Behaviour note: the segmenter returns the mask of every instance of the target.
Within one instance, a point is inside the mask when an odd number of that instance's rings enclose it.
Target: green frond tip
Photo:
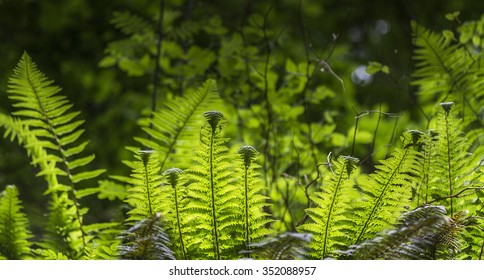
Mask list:
[[[217,127],[220,122],[224,117],[222,113],[218,111],[208,111],[203,114],[205,118],[210,125],[212,129],[212,131],[215,131]]]
[[[178,168],[172,168],[168,169],[162,174],[169,178],[170,185],[174,188],[177,186],[177,182],[180,175],[183,174],[183,170],[182,170]]]
[[[347,164],[345,165],[347,172],[347,174],[349,177],[357,163],[358,165],[359,159],[354,157],[348,156],[341,156],[341,157],[344,161],[348,163],[353,163],[351,164]]]
[[[246,168],[249,168],[252,162],[255,158],[258,153],[252,146],[244,146],[238,150],[238,153],[244,161],[244,164]]]
[[[448,115],[450,111],[454,104],[454,102],[443,102],[439,104],[444,110],[446,113]]]
[[[417,145],[421,142],[420,141],[425,134],[425,133],[422,132],[417,130],[408,130],[407,132],[410,136],[411,139],[407,139],[405,140],[412,142],[405,145],[405,148],[407,148],[410,146],[419,146]]]
[[[146,167],[148,163],[150,157],[153,153],[153,150],[143,150],[139,151],[140,154],[141,155],[144,166]]]

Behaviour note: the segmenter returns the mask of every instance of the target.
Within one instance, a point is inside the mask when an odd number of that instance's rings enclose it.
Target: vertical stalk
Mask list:
[[[183,259],[185,260],[187,259],[185,249],[182,233],[181,228],[180,215],[179,210],[178,199],[177,186],[175,185],[172,187],[174,188],[175,204],[176,215],[177,223],[177,228],[180,240],[180,243],[182,254]]]
[[[215,256],[217,260],[220,260],[220,253],[218,233],[217,217],[215,199],[215,185],[214,181],[213,160],[214,139],[215,135],[215,129],[216,128],[212,127],[212,130],[210,142],[209,168],[210,172],[210,176],[211,198],[211,204],[212,212],[213,226],[214,242]]]
[[[453,201],[453,187],[452,182],[451,161],[451,151],[449,135],[449,131],[448,114],[446,114],[445,117],[446,132],[446,136],[447,142],[446,140],[447,148],[447,165],[448,185],[449,189],[450,205],[450,216],[452,216],[454,212]]]
[[[142,150],[140,151],[142,162],[144,167],[145,175],[145,184],[149,209],[149,216],[152,216],[153,214],[151,202],[152,198],[151,199],[150,185],[148,169],[150,156],[154,152],[151,150]]]
[[[149,185],[148,169],[146,165],[144,166],[145,172],[145,185],[147,192],[147,197],[149,208],[149,216],[152,216],[152,210],[151,199],[151,195]]]
[[[245,200],[245,238],[247,250],[249,250],[250,239],[249,226],[249,204],[248,199],[249,201],[249,196],[248,191],[249,193],[248,186],[248,171],[249,167],[245,165],[244,184],[244,188],[245,194],[244,192]],[[250,258],[250,253],[247,253],[247,257]]]

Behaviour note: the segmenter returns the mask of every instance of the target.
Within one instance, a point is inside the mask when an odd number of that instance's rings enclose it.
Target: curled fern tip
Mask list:
[[[153,150],[142,150],[138,152],[141,154],[144,166],[147,166],[148,162],[150,157],[153,152]]]
[[[175,187],[177,184],[178,179],[181,174],[183,174],[183,170],[182,170],[178,168],[172,168],[168,169],[162,174],[168,177],[171,185],[173,187]]]
[[[205,118],[212,128],[212,131],[216,131],[215,130],[217,126],[224,117],[222,113],[218,111],[208,111],[204,113],[204,116]]]
[[[257,154],[257,151],[251,146],[244,146],[238,150],[238,152],[241,157],[244,161],[244,164],[247,169],[251,164],[252,160],[254,159]]]
[[[446,114],[450,114],[449,113],[454,104],[454,102],[443,102],[439,104],[444,110],[445,110]]]

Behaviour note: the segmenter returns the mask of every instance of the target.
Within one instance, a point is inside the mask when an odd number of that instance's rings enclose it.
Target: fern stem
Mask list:
[[[397,166],[393,171],[391,175],[387,181],[384,185],[384,187],[374,205],[371,212],[366,221],[355,243],[355,245],[359,243],[369,224],[373,217],[378,206],[382,200],[384,195],[385,194],[387,189],[390,185],[390,183],[399,170],[402,164],[406,158],[409,150],[409,148],[406,148],[404,154],[399,162]]]
[[[245,166],[244,183],[244,188],[245,194],[244,192],[245,198],[245,232],[246,246],[248,251],[250,251],[249,244],[250,244],[249,225],[249,208],[248,179],[248,172],[249,166]],[[247,257],[250,258],[250,253],[247,253]]]
[[[147,164],[144,165],[145,173],[145,184],[147,192],[147,197],[149,208],[149,216],[152,216],[152,211],[151,198],[151,194],[149,184],[148,166]]]
[[[210,147],[209,166],[210,176],[211,196],[212,216],[213,226],[214,242],[215,256],[217,260],[220,260],[220,253],[218,232],[217,217],[216,207],[215,200],[215,187],[213,167],[213,155],[215,131],[216,126],[212,126],[212,130],[210,142]]]
[[[183,242],[183,237],[181,229],[180,215],[179,208],[178,200],[177,185],[173,186],[174,190],[175,201],[175,205],[177,224],[177,229],[179,234],[181,250],[182,252],[183,259],[187,260],[185,249],[184,240]]]
[[[452,198],[453,192],[452,180],[451,163],[451,154],[450,156],[451,151],[449,135],[448,113],[446,113],[445,118],[446,132],[446,136],[447,142],[446,140],[447,148],[447,166],[448,170],[447,171],[449,188],[450,206],[450,216],[452,216],[454,212],[453,203],[453,196]]]

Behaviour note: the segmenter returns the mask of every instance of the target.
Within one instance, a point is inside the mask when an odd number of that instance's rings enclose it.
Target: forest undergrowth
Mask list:
[[[411,26],[413,42],[413,66],[410,85],[416,96],[414,104],[420,114],[418,120],[407,112],[388,112],[388,104],[381,102],[374,107],[362,109],[354,96],[357,90],[346,72],[331,60],[338,35],[321,56],[314,50],[306,33],[303,17],[299,14],[301,33],[305,42],[305,61],[295,61],[280,52],[278,33],[269,20],[271,8],[264,14],[251,16],[238,33],[228,33],[219,17],[182,21],[174,11],[161,9],[156,22],[129,12],[115,12],[112,21],[123,37],[107,46],[99,67],[117,69],[129,76],[154,78],[147,88],[151,95],[151,104],[137,121],[141,130],[128,135],[136,144],[126,147],[131,157],[117,160],[130,170],[130,174],[117,174],[96,165],[95,152],[103,146],[89,147],[89,134],[101,132],[92,131],[59,86],[42,72],[26,50],[9,78],[6,94],[12,107],[9,113],[0,113],[0,123],[4,141],[14,142],[23,147],[36,176],[43,179],[42,185],[1,185],[0,202],[0,259],[212,259],[484,259],[484,150],[482,145],[483,127],[484,68],[482,59],[484,16],[477,20],[461,22],[458,13],[446,15],[456,25],[454,30],[433,31],[414,21]],[[44,210],[40,227],[31,228],[30,211],[20,198],[22,193],[34,189],[43,189],[36,208]],[[367,75],[393,77],[392,69],[380,62],[370,61],[366,68]],[[116,210],[103,219],[93,219],[91,207],[101,212],[103,207]],[[209,42],[205,48],[189,44],[202,37]]]

